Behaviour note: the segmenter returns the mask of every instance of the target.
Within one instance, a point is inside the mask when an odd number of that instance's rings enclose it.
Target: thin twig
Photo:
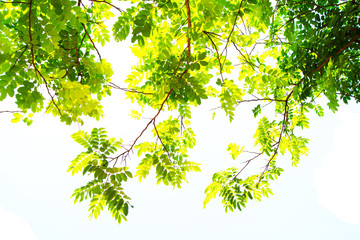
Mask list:
[[[81,23],[86,34],[89,38],[91,42],[99,57],[100,61],[102,60],[101,56],[93,41],[91,37],[87,31],[85,25],[82,23]]]
[[[239,104],[245,102],[249,102],[264,101],[269,101],[273,102],[271,101],[280,102],[286,102],[286,100],[279,99],[263,98],[262,99],[258,98],[259,99],[254,99],[240,100],[236,102]]]
[[[243,4],[243,0],[242,0],[239,7],[238,11],[235,17],[234,24],[233,22],[232,30],[231,30],[227,39],[225,47],[222,53],[220,54],[222,55],[227,47],[229,43],[230,39],[231,36],[234,31],[236,24],[238,18],[241,12],[242,4]]]
[[[286,123],[288,119],[288,103],[290,98],[293,93],[293,90],[292,90],[287,97],[285,103],[284,111],[284,115],[282,124],[281,129],[278,140],[275,144],[276,145],[277,145],[275,150],[273,154],[269,160],[268,161],[264,169],[259,177],[258,181],[256,185],[257,186],[258,186],[264,174],[268,169],[269,166],[271,162],[275,157],[277,155],[281,140],[286,127]]]
[[[120,12],[125,12],[123,10],[109,2],[102,0],[88,0],[92,2],[105,3],[116,9]]]
[[[240,171],[234,176],[230,182],[234,181],[241,173],[250,163],[252,161],[257,158],[263,154],[263,152],[259,153],[257,153],[256,156],[255,156],[252,158],[246,161],[246,163]]]
[[[121,90],[126,92],[130,92],[135,93],[147,95],[153,95],[154,93],[147,92],[143,92],[133,89],[123,88],[119,86],[112,82],[108,83],[108,86],[112,87],[116,89]]]
[[[2,3],[15,4],[31,4],[28,2],[17,2],[19,1],[10,2],[0,1]]]
[[[189,0],[185,0],[185,3],[187,11],[187,21],[188,25],[187,40],[188,58],[188,62],[189,64],[191,53],[191,42],[190,38],[191,22],[191,14]]]
[[[136,143],[148,128],[155,120],[158,116],[162,110],[164,106],[171,94],[174,90],[174,88],[172,88],[167,94],[165,98],[162,102],[160,106],[158,111],[153,118],[150,119],[150,120],[145,127],[134,141],[127,150],[122,153],[116,157],[115,158],[114,167],[117,162],[117,160],[121,157],[124,159],[129,156],[129,154],[133,149]],[[173,79],[175,77],[181,64],[182,60],[182,57],[179,61],[178,65],[175,70],[173,75]],[[179,77],[177,81],[178,83],[182,77],[188,72],[188,68],[187,67]],[[184,52],[186,50],[185,48]],[[181,56],[183,55],[182,53]]]
[[[162,138],[161,138],[159,133],[156,127],[155,120],[154,118],[153,124],[156,134],[162,145],[165,150],[166,151],[170,161],[171,161],[171,157],[169,152],[162,140]]]
[[[25,47],[25,48],[16,60],[12,66],[9,71],[13,71],[12,70],[16,65],[17,63],[23,55],[26,50],[27,50],[28,46],[27,44]]]
[[[232,42],[237,51],[238,51],[245,60],[245,62],[251,66],[254,71],[255,71],[255,67],[257,67],[255,64],[250,61],[250,56],[248,60],[246,57],[247,56],[245,56],[234,42]],[[247,55],[249,56],[248,53]]]
[[[24,111],[18,110],[4,110],[0,111],[0,113],[21,113]]]
[[[217,59],[219,63],[220,77],[221,75],[222,82],[224,82],[223,72],[222,67],[223,66],[220,59],[221,56],[218,50],[218,48],[216,44],[214,42],[209,34],[210,34],[209,32],[205,31],[203,31],[210,40],[212,44],[216,51],[217,55]]]

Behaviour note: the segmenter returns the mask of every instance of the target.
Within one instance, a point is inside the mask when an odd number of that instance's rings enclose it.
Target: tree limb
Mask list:
[[[321,70],[321,69],[330,59],[344,51],[346,49],[354,42],[360,37],[360,34],[358,34],[355,36],[346,44],[339,50],[333,55],[335,56],[330,56],[325,60],[315,69],[308,73],[310,74],[307,75],[310,75],[320,70]]]

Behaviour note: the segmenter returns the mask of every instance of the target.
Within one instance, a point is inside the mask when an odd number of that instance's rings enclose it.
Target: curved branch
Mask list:
[[[276,146],[276,148],[273,153],[271,157],[269,159],[264,169],[260,175],[257,183],[256,185],[257,187],[263,176],[268,169],[271,163],[278,153],[278,152],[280,145],[281,140],[287,125],[288,117],[288,112],[289,108],[288,104],[291,96],[293,93],[293,89],[289,94],[285,100],[280,101],[285,102],[284,113],[283,122],[282,120],[281,130],[278,139],[272,146]],[[258,153],[252,152],[250,152],[255,154],[255,156],[248,160],[244,162],[246,163],[242,168],[230,181],[231,182],[235,180],[241,173],[250,163],[250,162],[259,157],[265,152],[263,151]],[[254,101],[263,100],[265,99],[259,99],[258,100],[254,100]],[[273,101],[272,100],[272,99],[266,99],[267,100]]]
[[[260,182],[264,174],[268,169],[271,162],[276,156],[278,153],[278,152],[280,145],[281,140],[287,124],[286,123],[288,120],[288,103],[290,98],[293,93],[293,90],[292,90],[287,97],[285,101],[284,114],[284,115],[281,127],[281,131],[279,135],[278,141],[273,145],[275,146],[276,144],[276,148],[273,154],[269,160],[268,161],[264,169],[259,177],[258,183],[256,185],[257,187]]]
[[[213,46],[214,47],[217,54],[217,59],[219,63],[219,70],[222,81],[223,82],[224,82],[223,71],[223,64],[221,62],[220,57],[220,53],[219,53],[217,45],[216,45],[209,34],[210,34],[210,32],[204,31],[203,31],[210,40]]]

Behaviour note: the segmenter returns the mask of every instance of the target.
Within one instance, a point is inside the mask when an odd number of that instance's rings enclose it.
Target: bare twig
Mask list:
[[[259,99],[261,98],[256,98],[258,99],[253,99],[241,100],[237,101],[238,104],[246,102],[250,102],[263,101],[269,101],[274,102],[272,101],[279,102],[286,102],[286,100],[279,99],[263,98]]]
[[[158,111],[154,117],[149,121],[145,127],[134,141],[130,147],[129,149],[117,156],[117,158],[121,157],[122,156],[127,156],[129,153],[134,147],[139,138],[141,137],[150,125],[151,124],[153,123],[162,110],[164,106],[165,103],[169,97],[173,90],[174,89],[171,89],[168,94],[167,94],[160,107]]]
[[[250,163],[252,161],[257,158],[263,154],[263,152],[259,153],[257,153],[254,157],[246,161],[246,163],[240,171],[234,176],[230,182],[234,181],[241,173]]]
[[[133,89],[123,88],[119,86],[112,82],[111,82],[107,85],[109,86],[119,90],[123,90],[122,91],[135,93],[147,95],[153,95],[153,93],[147,92],[143,92]]]
[[[21,113],[24,111],[18,110],[4,110],[0,111],[0,113]]]

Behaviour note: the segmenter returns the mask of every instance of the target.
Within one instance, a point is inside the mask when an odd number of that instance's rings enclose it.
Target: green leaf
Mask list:
[[[125,216],[129,215],[128,214],[128,203],[126,203],[124,204],[122,209]]]

